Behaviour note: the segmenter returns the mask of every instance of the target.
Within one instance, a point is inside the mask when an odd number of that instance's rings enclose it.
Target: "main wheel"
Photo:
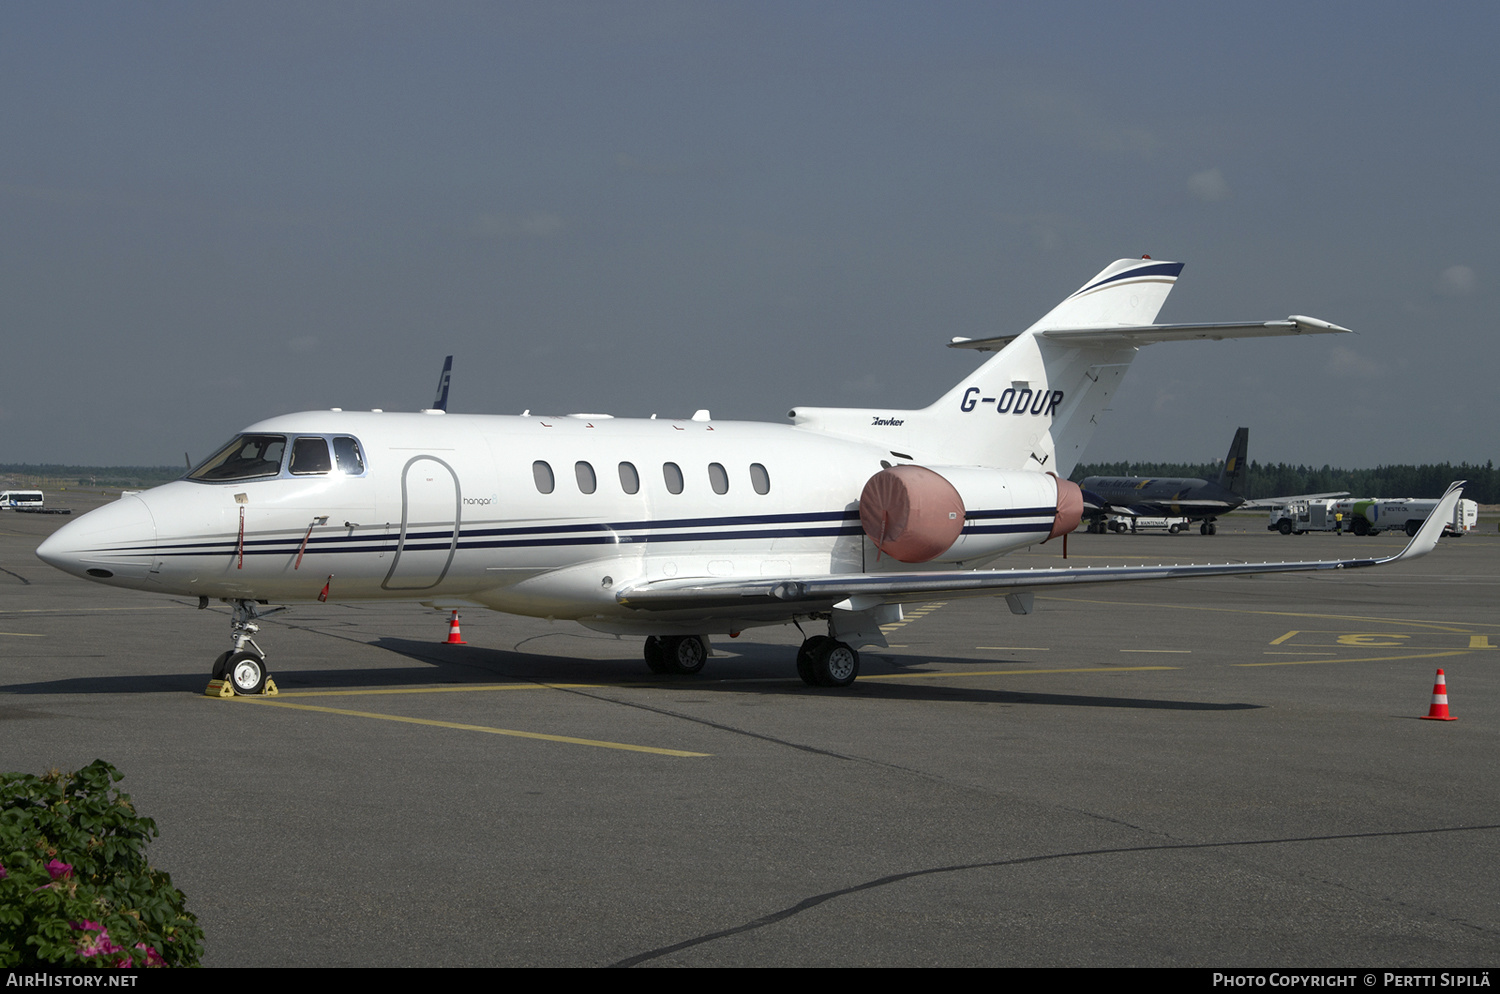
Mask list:
[[[1200,535],[1206,536],[1206,535],[1210,534],[1209,525],[1206,521],[1200,524]]]
[[[661,639],[661,647],[665,664],[669,672],[681,674],[694,674],[703,669],[709,650],[704,636],[669,636]]]
[[[814,671],[814,655],[823,644],[831,640],[829,636],[823,635],[816,635],[808,638],[799,646],[796,656],[796,666],[799,677],[810,686],[820,686]]]
[[[662,639],[655,635],[646,637],[643,651],[645,662],[652,673],[661,674],[670,672],[664,653]]]
[[[826,687],[845,687],[851,684],[857,676],[859,667],[859,659],[857,651],[846,644],[830,638],[814,651],[812,659],[812,671],[818,685]]]
[[[1217,527],[1216,523],[1211,523],[1207,526],[1208,530],[1207,534],[1212,535],[1217,535]]]
[[[264,690],[268,675],[263,658],[256,653],[245,651],[231,654],[225,664],[225,672],[236,695],[245,696],[258,695]]]

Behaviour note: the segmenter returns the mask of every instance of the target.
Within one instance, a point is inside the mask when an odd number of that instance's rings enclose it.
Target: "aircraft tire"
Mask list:
[[[808,638],[799,646],[796,656],[796,666],[799,677],[809,686],[820,686],[814,671],[814,655],[824,642],[830,641],[830,636],[816,635]]]
[[[1216,523],[1210,523],[1208,526],[1208,530],[1207,534],[1212,535],[1217,535],[1217,527]]]
[[[661,639],[661,647],[664,660],[669,672],[686,675],[694,674],[702,670],[706,662],[708,651],[707,643],[703,636],[670,636]]]
[[[644,658],[649,670],[653,673],[662,674],[670,672],[663,650],[662,641],[660,637],[652,635],[646,638],[643,652]]]
[[[225,672],[235,694],[239,696],[251,696],[260,694],[265,688],[268,675],[263,658],[254,652],[242,651],[230,655],[225,664]]]
[[[857,651],[846,644],[830,638],[818,647],[813,654],[812,670],[819,686],[834,688],[846,687],[853,683],[858,674],[859,660]]]
[[[226,672],[226,665],[229,659],[233,654],[233,650],[226,650],[217,657],[213,665],[211,675],[213,679],[224,679]]]

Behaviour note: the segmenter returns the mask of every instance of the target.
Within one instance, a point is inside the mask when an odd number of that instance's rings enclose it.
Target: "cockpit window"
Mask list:
[[[332,465],[326,440],[321,437],[300,437],[294,440],[289,467],[290,472],[297,475],[324,474],[331,472]]]
[[[210,482],[232,481],[279,475],[281,462],[286,446],[286,437],[281,435],[256,435],[239,435],[187,475],[189,479]]]
[[[364,463],[359,444],[355,438],[344,436],[339,436],[333,438],[333,447],[339,471],[346,475],[355,476],[364,474]]]

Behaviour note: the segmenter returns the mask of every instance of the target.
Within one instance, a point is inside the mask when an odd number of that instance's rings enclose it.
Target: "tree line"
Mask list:
[[[1393,465],[1353,470],[1282,463],[1264,464],[1251,460],[1245,495],[1252,500],[1279,496],[1342,491],[1361,498],[1397,497],[1430,498],[1439,497],[1453,480],[1467,480],[1463,496],[1483,504],[1500,503],[1500,473],[1491,460],[1482,465],[1463,463],[1457,464]],[[1109,463],[1079,464],[1070,477],[1075,483],[1092,476],[1181,477],[1217,481],[1223,461],[1208,463]]]
[[[75,480],[77,485],[142,488],[156,486],[179,478],[186,472],[182,466],[122,466],[100,467],[60,464],[0,463],[0,475],[12,479],[19,485],[56,485],[58,480],[71,486]]]

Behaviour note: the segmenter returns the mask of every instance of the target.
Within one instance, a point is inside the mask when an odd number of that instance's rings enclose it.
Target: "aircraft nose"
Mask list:
[[[152,565],[157,536],[155,522],[148,505],[137,496],[131,495],[90,512],[56,531],[36,549],[37,556],[50,565],[74,575],[102,580],[118,577],[134,578],[144,576]]]

